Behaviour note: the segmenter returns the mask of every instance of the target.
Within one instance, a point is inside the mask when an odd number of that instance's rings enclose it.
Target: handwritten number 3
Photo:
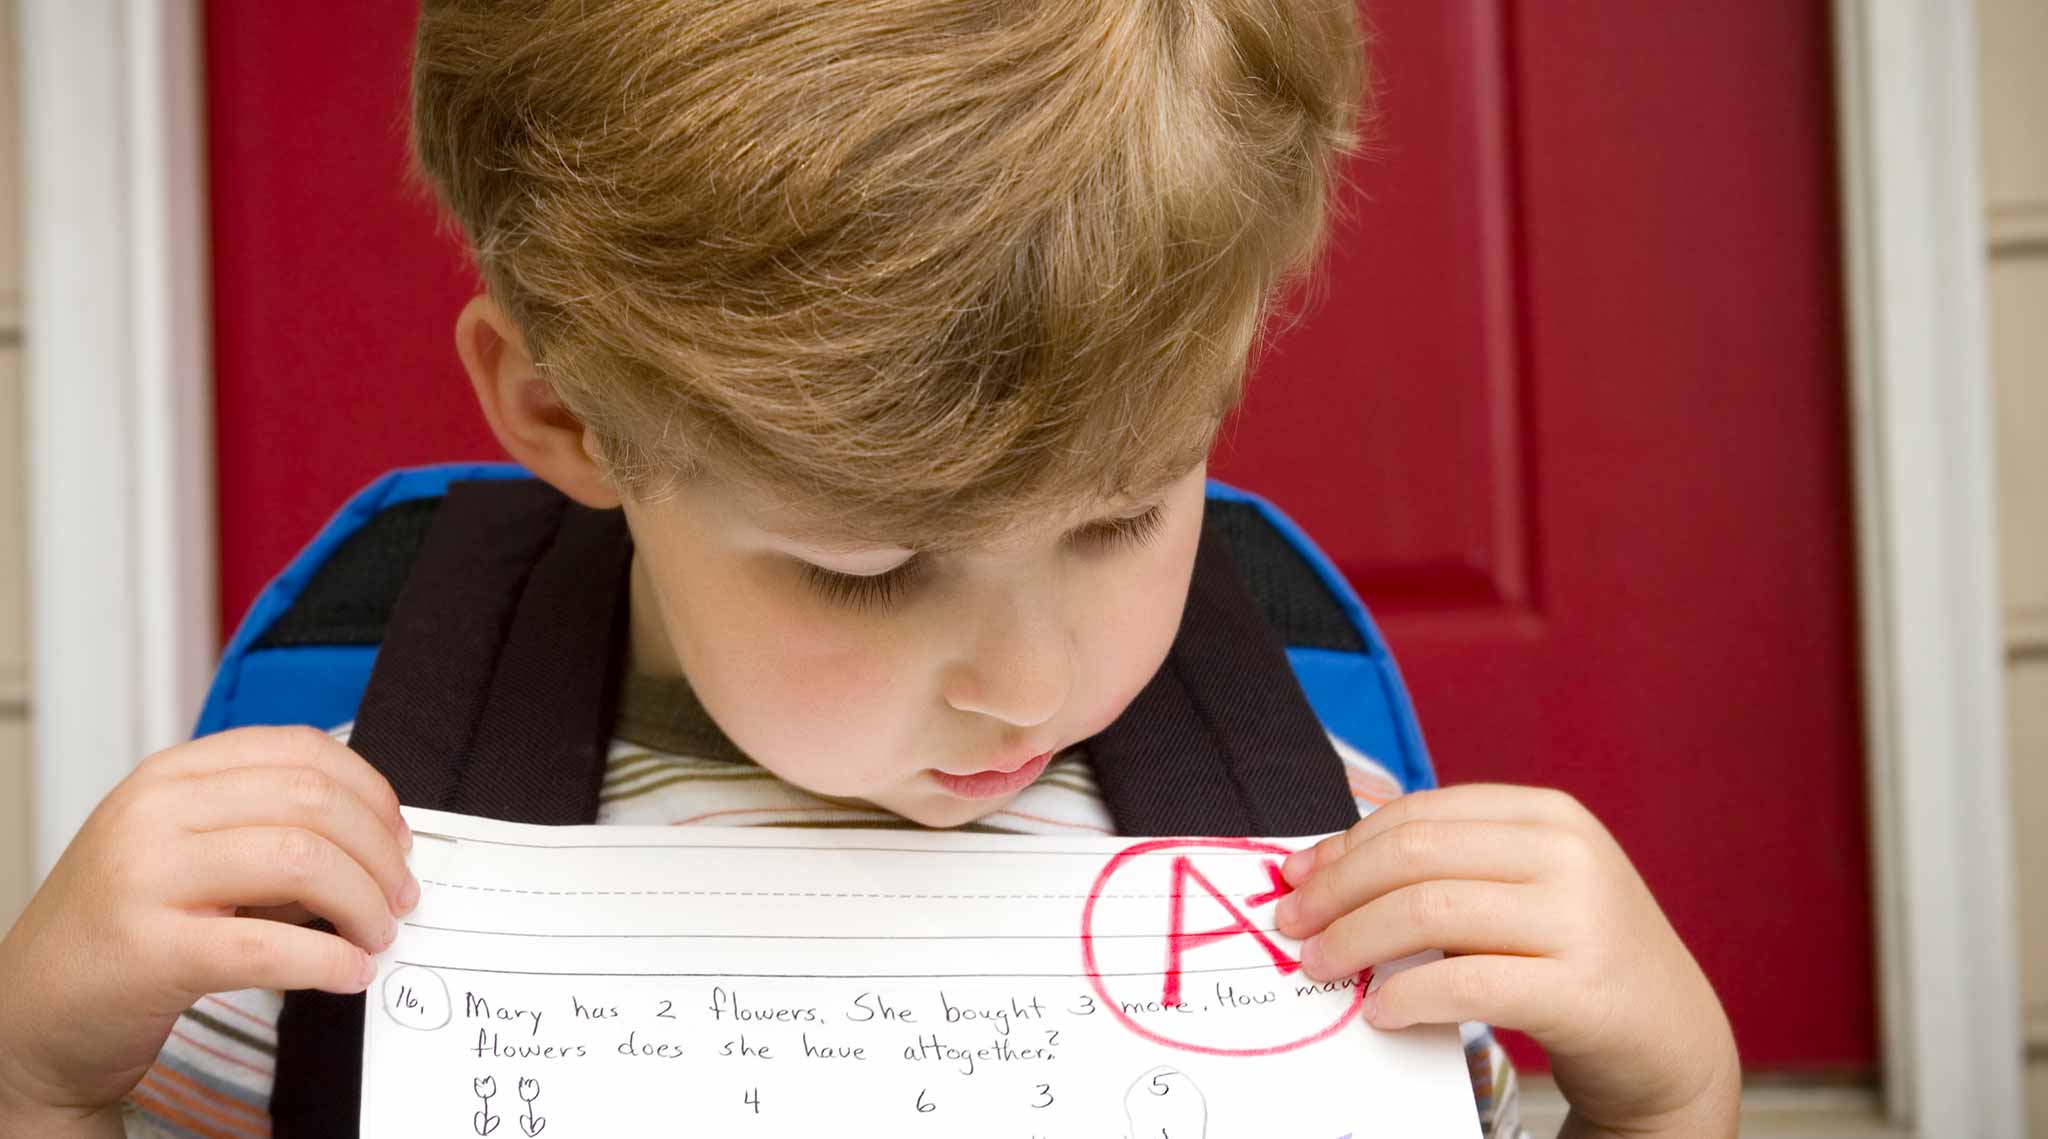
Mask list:
[[[1032,1107],[1041,1109],[1049,1106],[1055,1101],[1048,1084],[1041,1083],[1037,1085],[1039,1093],[1043,1098],[1043,1102],[1034,1103]]]

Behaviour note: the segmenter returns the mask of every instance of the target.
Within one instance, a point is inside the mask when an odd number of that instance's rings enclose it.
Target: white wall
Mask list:
[[[11,6],[0,5],[0,929],[11,923],[28,894],[30,879],[30,845],[26,614],[24,591],[23,440],[21,377],[21,311],[19,286],[17,86]]]
[[[1984,191],[1987,225],[1993,375],[1998,397],[1998,469],[2011,766],[2019,905],[2023,1015],[2027,1044],[2030,1135],[2048,1139],[2048,132],[2048,4],[2037,0],[1978,0]]]

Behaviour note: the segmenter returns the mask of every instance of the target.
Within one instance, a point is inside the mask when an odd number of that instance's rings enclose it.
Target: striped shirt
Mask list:
[[[676,708],[672,690],[629,681],[600,794],[599,824],[846,827],[913,829],[918,825],[880,808],[840,803],[813,796],[730,751],[730,743],[712,737],[693,710],[679,724],[649,708]],[[268,1104],[274,1077],[276,1029],[284,997],[277,991],[252,989],[204,996],[176,1022],[157,1061],[123,1105],[129,1137],[203,1137],[207,1139],[259,1139],[270,1134]],[[1084,753],[1074,747],[1056,757],[1041,777],[1003,808],[959,829],[1014,834],[1116,833]],[[1492,1139],[1526,1139],[1520,1128],[1513,1068],[1484,1025],[1465,1025],[1464,1043],[1484,1135]],[[1402,793],[1397,781],[1382,766],[1332,736],[1346,767],[1349,787],[1362,815]]]

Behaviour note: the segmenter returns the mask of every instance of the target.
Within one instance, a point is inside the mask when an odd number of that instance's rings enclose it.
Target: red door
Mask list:
[[[1442,777],[1556,784],[1580,796],[1616,830],[1724,996],[1751,1068],[1870,1070],[1875,1056],[1870,905],[1862,787],[1826,5],[1757,0],[1711,5],[1413,0],[1368,4],[1383,114],[1377,155],[1354,168],[1358,197],[1334,247],[1326,299],[1264,359],[1216,474],[1274,497],[1324,543],[1382,620],[1412,687]],[[235,614],[346,493],[393,464],[494,455],[456,364],[449,327],[471,281],[423,204],[399,192],[412,2],[330,8],[224,2],[208,6],[224,612]]]

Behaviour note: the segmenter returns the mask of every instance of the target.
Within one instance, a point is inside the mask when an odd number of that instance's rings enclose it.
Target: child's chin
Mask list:
[[[924,793],[876,800],[875,804],[921,826],[943,829],[955,828],[978,820],[1007,806],[1013,796],[979,800],[969,800],[950,795],[934,788]]]

